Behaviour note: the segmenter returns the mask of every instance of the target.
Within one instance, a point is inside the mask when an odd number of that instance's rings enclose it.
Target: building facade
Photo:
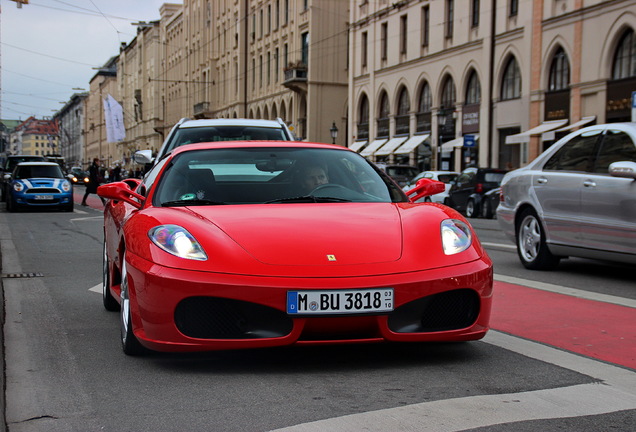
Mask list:
[[[70,99],[61,110],[56,113],[54,117],[58,124],[59,142],[60,155],[65,159],[67,167],[80,166],[84,167],[87,165],[85,157],[85,136],[84,131],[86,121],[85,118],[85,100],[88,98],[89,92],[73,94]]]
[[[380,0],[376,2],[356,1],[351,10],[349,101],[349,142],[365,155],[376,160],[389,160],[416,163],[423,169],[460,169],[470,164],[511,168],[526,164],[563,134],[587,124],[629,120],[627,101],[636,87],[636,54],[634,36],[636,25],[636,1],[545,0],[541,1],[496,0],[390,1]]]
[[[58,124],[56,120],[37,119],[32,116],[19,124],[11,134],[10,140],[11,154],[18,154],[42,156],[50,156],[59,154]]]

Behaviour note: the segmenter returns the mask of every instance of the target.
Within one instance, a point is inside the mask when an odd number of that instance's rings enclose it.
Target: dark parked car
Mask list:
[[[481,211],[481,215],[483,218],[492,219],[496,217],[496,211],[498,207],[501,197],[501,187],[498,187],[485,193],[482,199]]]
[[[468,217],[476,217],[480,215],[484,194],[491,190],[499,187],[503,178],[507,171],[502,169],[469,167],[463,170],[449,190],[448,205],[457,210],[463,213]]]
[[[417,167],[408,165],[391,165],[380,163],[377,164],[377,166],[396,182],[397,182],[400,187],[403,187],[416,176],[418,175],[420,171]]]
[[[19,163],[26,162],[36,162],[45,161],[44,156],[26,155],[9,155],[0,169],[0,191],[2,195],[2,202],[7,200],[9,184],[11,183],[11,177],[15,168]]]

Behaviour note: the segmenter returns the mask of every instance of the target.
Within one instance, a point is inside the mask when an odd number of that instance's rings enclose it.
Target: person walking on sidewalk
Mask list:
[[[100,161],[98,158],[94,158],[92,164],[89,169],[89,182],[86,186],[85,193],[81,205],[83,206],[87,206],[86,200],[89,194],[96,194],[99,184],[103,182],[100,172]],[[101,201],[105,206],[105,202],[104,198],[100,197]]]

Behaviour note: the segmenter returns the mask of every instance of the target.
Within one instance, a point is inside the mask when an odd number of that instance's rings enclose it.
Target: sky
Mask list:
[[[183,3],[179,0],[32,0],[20,8],[12,0],[0,0],[0,45],[1,71],[0,118],[7,120],[26,120],[30,115],[40,119],[53,117],[73,95],[89,89],[89,82],[96,72],[95,68],[101,67],[112,57],[118,55],[121,42],[129,43],[136,36],[136,28],[132,22],[159,20],[160,14],[159,9],[163,3]]]

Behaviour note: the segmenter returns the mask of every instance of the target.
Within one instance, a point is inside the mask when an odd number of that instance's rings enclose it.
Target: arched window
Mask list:
[[[425,132],[431,130],[431,112],[432,100],[430,88],[429,84],[426,82],[424,82],[420,90],[418,102],[418,111],[416,117],[416,132]]]
[[[389,100],[386,92],[382,91],[380,98],[378,115],[377,122],[377,137],[389,137],[389,119],[390,109]]]
[[[550,69],[549,76],[548,91],[554,91],[565,90],[569,88],[570,78],[569,61],[563,49],[559,48],[553,57]]]
[[[366,94],[362,94],[359,105],[357,131],[358,129],[357,138],[360,139],[369,139],[369,103]]]
[[[515,57],[512,55],[505,66],[501,88],[501,100],[507,100],[519,98],[521,97],[521,77],[519,67]]]
[[[636,38],[633,30],[630,29],[625,32],[619,43],[613,60],[612,79],[622,79],[636,76]]]
[[[456,92],[454,83],[453,79],[449,76],[445,80],[442,92],[442,108],[451,108],[455,106],[456,100]]]
[[[481,89],[479,79],[476,72],[473,70],[469,78],[466,93],[465,104],[479,104],[481,100]]]
[[[399,94],[397,111],[396,122],[396,134],[409,134],[409,118],[410,104],[408,90],[404,87],[402,87]]]

